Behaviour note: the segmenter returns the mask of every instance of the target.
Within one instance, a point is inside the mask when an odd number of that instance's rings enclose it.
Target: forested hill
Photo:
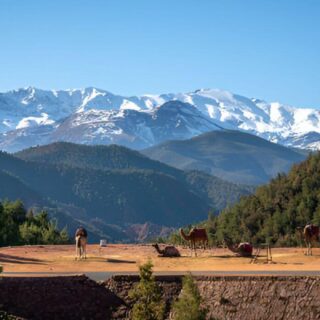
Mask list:
[[[92,147],[72,145],[63,143],[37,148],[33,148],[19,154],[19,156],[28,154],[28,160],[23,160],[15,156],[0,152],[0,171],[13,178],[43,199],[54,205],[55,209],[65,214],[60,215],[67,219],[70,225],[72,218],[92,225],[94,230],[101,234],[101,227],[109,234],[110,228],[118,230],[116,236],[118,241],[122,234],[124,225],[149,222],[164,226],[177,226],[195,222],[206,218],[209,211],[217,211],[238,200],[240,196],[252,192],[252,188],[233,184],[207,174],[195,171],[185,172],[154,161],[134,151],[117,146],[105,147]],[[9,195],[10,199],[14,200],[18,198],[23,199],[24,190]],[[6,188],[0,180],[0,199],[8,196],[8,192],[4,192]],[[36,156],[31,155],[34,151]]]
[[[176,175],[181,171],[158,161],[152,160],[138,152],[119,145],[103,145],[93,146],[62,142],[58,142],[47,145],[34,147],[26,149],[16,153],[15,156],[24,160],[56,164],[61,164],[76,167],[85,168],[100,169],[104,170],[109,169],[141,169],[146,170],[148,169],[169,174]]]
[[[309,156],[304,162],[293,166],[288,174],[279,175],[268,184],[258,188],[254,194],[243,198],[235,205],[223,211],[219,217],[213,218],[206,223],[212,233],[216,235],[218,241],[223,239],[224,235],[227,235],[235,241],[239,241],[244,240],[256,243],[262,243],[268,241],[280,245],[290,245],[299,243],[300,239],[296,231],[296,226],[303,226],[310,222],[320,225],[320,152]]]
[[[72,204],[86,210],[90,216],[102,218],[114,224],[151,221],[155,223],[165,222],[169,225],[175,225],[185,221],[196,221],[199,216],[205,217],[209,209],[209,204],[194,193],[190,191],[187,185],[171,176],[152,171],[131,169],[125,170],[96,170],[88,168],[79,168],[62,165],[52,165],[43,163],[27,162],[2,153],[0,157],[0,167],[20,179],[26,185],[44,197],[66,204]]]
[[[15,156],[28,161],[39,162],[40,164],[49,163],[59,166],[87,169],[110,171],[118,170],[118,173],[123,170],[127,172],[142,171],[150,175],[150,170],[158,174],[163,174],[180,183],[186,188],[202,199],[203,203],[216,211],[223,209],[226,205],[231,204],[238,200],[241,196],[252,192],[254,188],[246,186],[234,184],[202,172],[194,171],[183,171],[170,166],[155,160],[150,159],[136,151],[118,145],[104,146],[90,146],[61,142],[48,145],[30,148],[22,151],[15,154]],[[161,188],[159,191],[159,196],[168,192]],[[139,197],[143,197],[142,193]]]

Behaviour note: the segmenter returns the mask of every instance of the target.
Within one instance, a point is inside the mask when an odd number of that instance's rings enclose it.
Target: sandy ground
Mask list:
[[[272,253],[273,263],[266,264],[266,251],[262,249],[257,262],[252,264],[250,258],[246,258],[238,257],[226,249],[199,250],[197,257],[190,255],[190,249],[179,248],[182,255],[180,258],[165,258],[159,257],[152,246],[148,245],[111,244],[101,249],[98,245],[89,245],[87,248],[87,260],[75,261],[75,247],[71,245],[43,246],[30,246],[10,247],[0,248],[0,263],[3,267],[5,272],[64,272],[68,273],[103,272],[120,272],[138,271],[138,266],[150,258],[153,262],[155,271],[175,272],[194,271],[261,271],[261,275],[265,271],[320,271],[320,248],[313,249],[313,256],[305,256],[301,248],[273,248]]]

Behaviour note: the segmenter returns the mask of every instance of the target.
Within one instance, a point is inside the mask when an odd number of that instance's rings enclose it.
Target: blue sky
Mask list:
[[[0,91],[32,85],[44,89],[58,89],[94,86],[116,93],[128,95],[148,93],[185,92],[201,88],[221,88],[251,97],[256,97],[301,106],[320,107],[320,0],[254,0],[215,1],[211,0],[145,0],[76,0],[61,1],[25,0],[0,0]]]

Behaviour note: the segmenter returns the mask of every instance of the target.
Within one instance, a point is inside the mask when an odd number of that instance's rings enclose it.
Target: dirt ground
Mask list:
[[[237,257],[231,252],[226,249],[221,249],[199,250],[197,257],[191,255],[189,249],[178,247],[182,255],[180,258],[160,258],[151,245],[110,244],[105,247],[101,248],[97,245],[88,245],[87,250],[87,260],[75,261],[75,247],[71,245],[41,246],[30,246],[10,247],[0,248],[0,265],[2,265],[5,272],[70,272],[74,273],[91,272],[120,272],[138,271],[138,266],[146,261],[150,258],[154,264],[154,271],[166,271],[164,272],[184,271],[261,271],[262,275],[265,270],[272,271],[315,271],[320,270],[320,248],[313,249],[313,256],[305,256],[301,248],[273,248],[272,253],[273,263],[266,264],[266,250],[261,250],[257,263],[252,263],[250,258]]]

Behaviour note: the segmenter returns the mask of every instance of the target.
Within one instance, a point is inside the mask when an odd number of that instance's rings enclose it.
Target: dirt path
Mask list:
[[[183,256],[179,258],[159,258],[153,247],[149,245],[112,244],[102,249],[97,245],[89,245],[87,250],[89,259],[80,261],[75,261],[74,256],[75,249],[73,245],[57,246],[27,246],[0,248],[0,263],[3,267],[5,272],[22,272],[69,273],[104,272],[138,272],[138,266],[151,258],[154,264],[154,271],[170,273],[194,271],[195,272],[208,272],[212,271],[229,273],[244,272],[258,274],[272,273],[277,271],[282,272],[289,271],[293,272],[316,271],[320,271],[320,249],[314,249],[314,256],[310,257],[305,257],[300,248],[280,248],[272,249],[273,260],[274,264],[266,264],[264,255],[260,257],[257,264],[250,264],[250,258],[235,257],[231,252],[225,249],[215,249],[204,251],[199,251],[198,257],[191,257],[188,249],[178,248]],[[261,255],[266,254],[262,250]]]

